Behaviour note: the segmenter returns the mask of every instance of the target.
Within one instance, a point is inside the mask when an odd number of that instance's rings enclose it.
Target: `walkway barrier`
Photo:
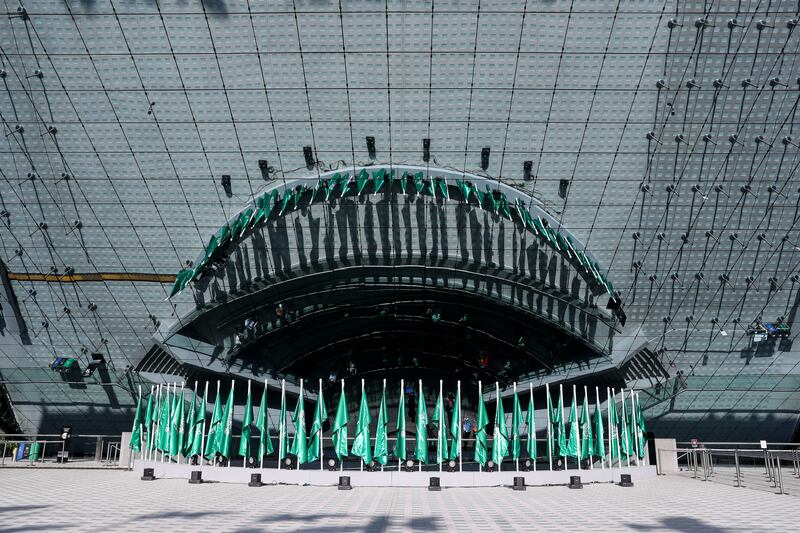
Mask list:
[[[97,466],[116,467],[120,466],[121,442],[120,435],[82,435],[72,433],[71,439],[95,440],[96,446],[96,452],[90,455],[74,454],[68,441],[63,440],[59,434],[0,434],[0,467],[17,466],[28,466],[65,464],[76,464],[82,466]]]

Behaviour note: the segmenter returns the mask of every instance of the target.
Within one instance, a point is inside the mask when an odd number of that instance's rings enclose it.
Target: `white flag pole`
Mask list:
[[[513,383],[514,399],[514,404],[518,404],[517,389],[517,383],[515,382]],[[520,449],[522,448],[521,441],[521,437],[519,434],[519,427],[517,424],[517,434],[511,437],[518,440]],[[518,473],[519,469],[519,457],[517,452],[515,460],[515,469]],[[512,432],[513,430],[513,426],[516,419],[516,411],[514,411],[512,415]]]
[[[591,431],[592,419],[589,412],[589,403],[588,396],[587,387],[588,386],[584,385],[584,393],[585,401],[582,407],[586,408],[586,412],[585,417],[586,417],[588,426],[587,429]],[[588,443],[589,449],[587,454],[590,470],[593,470],[593,464],[592,443],[590,438]]]
[[[387,434],[385,437],[385,441],[387,448],[387,461],[388,463],[388,409],[384,420],[385,428],[384,430]],[[381,403],[385,403],[383,401],[386,395],[386,380],[384,377],[383,382],[383,387],[381,399]],[[376,433],[375,440],[375,444],[377,447],[377,430]],[[384,466],[385,465],[381,464],[381,471],[384,471]],[[379,406],[379,412],[380,410],[380,404]]]
[[[154,439],[154,430],[153,432],[154,424],[154,420],[153,413],[154,403],[153,397],[154,391],[154,387],[155,386],[151,385],[150,390],[150,396],[149,400],[151,405],[151,418],[149,426],[151,426],[147,428],[148,432],[148,440],[147,445],[145,450],[146,452],[145,460],[150,460],[151,456],[151,452],[152,446]]]
[[[529,382],[529,407],[532,413],[536,413],[533,409],[533,393],[532,382]],[[536,430],[535,425],[532,429],[529,425],[528,430],[528,434],[529,438],[533,438],[534,446],[536,446]],[[533,466],[533,471],[536,472],[536,454],[530,458]]]
[[[165,446],[166,450],[162,449],[161,462],[164,463],[166,454],[169,448],[169,439],[170,437],[169,432],[171,420],[171,406],[172,402],[170,400],[169,385],[167,382],[167,392],[165,402],[166,400],[167,414],[166,439],[167,441]]]
[[[267,412],[267,401],[266,403],[268,382],[267,378],[265,378],[264,385],[264,401],[260,408],[263,412],[264,418],[263,424],[267,426],[266,435],[267,439],[271,438],[270,437],[269,432],[269,426]],[[264,455],[261,448],[261,432],[263,429],[259,428],[259,443],[260,469],[263,469],[263,465]]]
[[[546,391],[547,399],[546,403],[547,421],[547,445],[549,466],[549,470],[552,471],[553,467],[552,460],[552,448],[554,444],[553,442],[552,435],[550,405],[552,401],[549,390],[549,382],[546,385]]]
[[[247,456],[243,457],[243,464],[242,468],[246,468],[248,460],[250,455],[249,450],[250,452],[250,446],[252,443],[252,439],[247,439],[249,440],[247,450],[248,448],[248,452]],[[251,380],[248,379],[248,389],[247,398],[250,399],[251,397]],[[240,440],[244,438],[244,427],[243,425]],[[243,422],[247,417],[246,411],[243,416]],[[245,403],[245,410],[247,407],[247,403]],[[251,412],[252,410],[252,404],[251,406]]]
[[[278,469],[281,470],[281,463],[283,455],[284,436],[285,428],[285,420],[283,420],[285,408],[285,379],[281,379],[281,415],[279,418],[279,444],[278,465]]]
[[[341,382],[341,393],[343,396],[344,392],[344,380],[342,377]],[[340,471],[343,471],[343,467],[344,459],[340,460]],[[347,450],[347,438],[345,438],[345,450]],[[347,455],[346,453],[345,458]]]
[[[295,428],[295,435],[297,436],[299,432],[299,424],[305,424],[305,414],[304,409],[297,414],[299,414],[298,419],[299,417],[298,423]],[[298,398],[298,402],[303,400],[303,389],[304,381],[302,377],[300,380],[300,394]],[[299,454],[296,454],[297,466],[296,470],[300,470],[300,461]],[[302,407],[304,408],[304,402]]]
[[[613,470],[613,458],[612,447],[613,443],[612,432],[612,420],[610,415],[611,413],[610,411],[612,399],[610,388],[607,387],[607,405],[608,427],[608,440],[609,468]]]
[[[319,444],[320,466],[320,471],[324,470],[324,464],[323,449],[324,451],[323,442],[323,427],[324,421],[320,419],[319,436]],[[319,389],[318,402],[323,401],[322,388],[322,380],[320,377],[319,382]],[[318,406],[317,408],[319,411],[320,409]]]
[[[482,395],[482,384],[480,380],[479,379],[478,385],[479,399],[478,410],[478,414],[480,411],[480,404],[483,400]],[[474,450],[477,451],[478,442],[477,437],[477,430],[476,433],[475,446]],[[479,462],[478,464],[479,468],[479,471],[482,471],[482,466]],[[476,419],[476,427],[477,425],[477,417]]]
[[[621,440],[620,435],[619,435],[617,423],[615,421],[613,428],[617,435],[616,443],[617,457],[617,466],[619,469],[622,465],[621,452],[621,446],[620,448]],[[611,388],[612,395],[610,401],[613,401],[615,405],[615,413],[618,419],[618,415],[616,407],[616,392],[615,388]]]
[[[634,395],[634,391],[633,389],[630,390],[631,406],[631,413],[630,418],[633,419],[634,423],[633,427],[630,428],[630,432],[634,437],[634,450],[636,454],[635,459],[636,466],[640,466],[639,461],[639,441],[635,423],[636,421],[635,406]]]
[[[439,397],[441,401],[440,406],[439,419],[440,421],[437,435],[438,439],[437,446],[437,459],[439,463],[439,470],[441,473],[443,469],[442,460],[444,460],[441,443],[443,438],[446,440],[446,434],[442,433],[446,431],[444,413],[444,400],[442,396],[443,390],[443,380],[440,379],[440,384]]]
[[[180,397],[177,403],[185,401],[184,400],[184,396],[183,394],[184,390],[185,382],[182,381]],[[184,424],[184,420],[179,420],[177,429],[178,433],[178,437],[180,434],[180,426]],[[177,463],[180,464],[180,457],[181,451],[179,448],[176,458],[175,458]],[[178,439],[178,443],[180,444],[180,439]]]
[[[566,423],[564,422],[563,403],[563,384],[559,384],[559,393],[560,415],[562,423],[561,424],[562,430],[566,428]],[[564,458],[564,470],[569,470],[568,465],[568,456],[566,455],[564,450],[559,449],[559,455]],[[559,439],[561,438],[559,434]]]
[[[405,380],[401,379],[400,386],[400,401],[402,401],[404,392],[404,381]],[[398,457],[398,472],[402,471],[401,470],[401,467],[402,459]],[[395,438],[396,442],[401,437],[397,434]],[[398,410],[398,416],[404,415],[404,413],[400,413]],[[405,437],[405,434],[402,436]],[[403,426],[404,428],[404,423]]]
[[[360,461],[360,471],[362,471],[363,473],[364,461],[363,457],[361,457],[359,463]],[[361,386],[362,398],[364,395],[364,380],[362,377],[361,382]],[[371,444],[367,441],[366,444],[368,446]],[[359,418],[360,416],[360,405],[359,407]]]
[[[599,427],[602,428],[602,413],[600,405],[599,390],[599,386],[595,386],[596,392],[596,416],[599,417],[600,421]],[[601,463],[601,469],[604,469],[604,464],[605,460],[604,453],[600,455]],[[598,434],[594,437],[602,444],[602,440]]]
[[[581,468],[581,429],[579,420],[578,416],[577,405],[577,398],[576,386],[577,385],[573,384],[573,394],[574,416],[573,420],[577,427],[575,432],[576,436],[576,457],[577,469],[580,470]]]
[[[457,431],[459,432],[458,441],[459,472],[463,471],[462,450],[462,442],[463,438],[462,423],[461,395],[460,379],[458,380],[457,385],[457,390],[458,404],[457,408],[458,412],[457,421]]]
[[[626,454],[626,462],[628,467],[630,467],[630,451],[629,432],[627,426],[625,407],[624,388],[622,388],[620,392],[621,403],[622,407],[622,429],[623,435],[626,440],[628,452]]]
[[[207,403],[208,381],[206,381],[202,404],[203,414],[203,426],[201,432],[201,441],[200,452],[198,460],[198,463],[202,471],[204,456],[205,435],[206,423],[206,411]]]
[[[498,447],[498,459],[497,463],[498,471],[499,472],[503,471],[501,466],[503,457],[502,456],[502,450]],[[499,384],[496,380],[496,413],[500,405],[499,388]],[[493,443],[493,448],[496,444],[495,440],[500,436],[499,429],[495,423]],[[497,416],[494,417],[497,418]]]
[[[217,382],[217,390],[215,400],[216,404],[216,398],[220,398],[220,392],[221,382],[219,379]],[[213,422],[213,411],[212,414],[212,418],[209,423],[209,440],[211,436],[211,425]],[[216,466],[217,462],[216,461],[216,455],[212,457],[211,462],[212,466]],[[214,435],[216,440],[216,429]],[[219,451],[217,450],[215,454]]]
[[[421,379],[418,380],[419,390],[419,395],[417,407],[418,407],[418,413],[421,406],[427,414],[427,410],[426,406],[422,404],[423,400],[422,388],[422,384]],[[422,462],[420,459],[418,462],[418,466],[420,473],[422,470]],[[426,432],[426,437],[425,441],[426,453],[427,451],[428,444],[427,437],[427,430]],[[417,427],[417,434],[419,434],[419,430]]]
[[[231,393],[231,401],[232,405],[230,407],[230,418],[226,421],[226,426],[223,431],[229,431],[227,426],[229,423],[231,427],[230,431],[231,435],[227,436],[224,435],[226,439],[230,437],[232,441],[232,429],[235,408],[234,397],[235,382],[232,378]],[[229,457],[227,459],[227,467],[230,468],[231,464],[232,452],[228,450]]]

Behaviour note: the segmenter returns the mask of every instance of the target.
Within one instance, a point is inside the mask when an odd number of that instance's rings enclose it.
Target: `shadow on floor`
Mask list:
[[[625,523],[624,526],[633,530],[646,531],[670,531],[690,533],[698,532],[711,533],[730,533],[738,530],[715,526],[697,518],[682,516],[672,516],[659,519],[659,524],[655,525]]]

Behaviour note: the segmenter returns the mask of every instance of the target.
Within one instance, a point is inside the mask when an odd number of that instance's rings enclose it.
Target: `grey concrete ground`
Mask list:
[[[268,486],[253,489],[245,485],[216,483],[190,486],[185,480],[140,481],[138,473],[117,471],[0,469],[0,533],[40,530],[51,531],[294,531],[309,530],[325,532],[346,531],[526,531],[537,530],[566,531],[708,531],[713,532],[794,531],[798,514],[795,498],[759,491],[738,489],[718,483],[706,483],[678,475],[640,481],[631,489],[606,484],[586,485],[583,490],[570,490],[565,487],[535,487],[519,493],[506,488],[446,489],[441,492],[429,492],[425,489],[377,488],[355,488],[348,492],[326,487]]]

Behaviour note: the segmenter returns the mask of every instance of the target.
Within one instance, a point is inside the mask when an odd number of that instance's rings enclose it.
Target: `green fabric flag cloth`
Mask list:
[[[628,433],[630,441],[629,445],[631,457],[638,457],[638,452],[637,446],[638,444],[638,426],[636,418],[635,405],[635,399],[633,396],[633,391],[630,391],[631,400],[628,404],[629,408],[628,419]]]
[[[628,427],[627,412],[625,398],[623,389],[621,396],[622,397],[621,408],[621,412],[619,421],[620,425],[620,440],[622,455],[623,458],[629,457],[634,454],[632,443],[630,436],[630,428]]]
[[[575,395],[573,396],[570,408],[569,419],[569,437],[567,442],[566,451],[567,455],[572,456],[578,455],[579,447],[579,421],[577,411],[577,407]]]
[[[527,436],[526,449],[529,458],[534,459],[537,457],[536,426],[535,423],[535,410],[532,391],[531,389],[528,407],[526,415]]]
[[[639,444],[639,448],[638,450],[640,459],[645,458],[646,438],[646,430],[645,421],[638,394],[635,396],[636,416],[637,437]]]
[[[485,465],[488,459],[488,449],[486,429],[489,423],[488,416],[482,394],[479,392],[478,410],[476,428],[476,440],[474,456],[476,462],[481,465]]]
[[[152,435],[149,446],[151,450],[157,450],[159,441],[159,422],[161,405],[161,401],[160,397],[162,393],[161,388],[162,387],[156,386],[154,394],[152,418],[152,424],[151,429]]]
[[[171,456],[178,457],[183,451],[185,432],[184,405],[185,403],[182,394],[175,393],[175,408],[173,409],[170,432],[170,441],[169,452]]]
[[[193,389],[192,400],[186,413],[185,422],[185,432],[184,445],[181,454],[185,457],[190,457],[194,436],[194,423],[196,416],[196,382],[194,391]]]
[[[511,447],[511,455],[512,459],[517,460],[521,457],[521,427],[524,422],[521,407],[518,396],[515,391],[512,413]]]
[[[401,384],[400,398],[399,400],[395,434],[396,440],[393,452],[394,456],[403,461],[407,460],[406,445],[406,423],[405,419],[406,415],[403,386]]]
[[[459,456],[461,448],[461,428],[460,413],[461,409],[460,394],[460,386],[457,391],[451,419],[450,430],[452,441],[450,447],[450,459],[455,460]]]
[[[553,405],[551,396],[548,388],[546,393],[547,399],[548,427],[548,438],[547,449],[548,457],[551,458],[556,454],[557,428],[556,423],[557,421],[555,417],[556,411]]]
[[[130,444],[131,449],[138,452],[141,451],[141,446],[142,432],[141,428],[142,424],[142,403],[141,390],[136,405],[134,421],[133,423]]]
[[[310,431],[307,452],[307,457],[309,462],[318,460],[322,455],[321,447],[322,449],[323,426],[328,417],[327,410],[325,404],[321,383],[320,385],[314,415]]]
[[[286,408],[285,385],[282,386],[281,401],[281,405],[279,419],[279,460],[282,461],[286,458],[289,452],[288,441],[287,413]]]
[[[501,464],[504,458],[508,456],[509,452],[509,446],[510,440],[502,400],[498,397],[496,404],[495,418],[494,423],[494,431],[492,445],[492,459],[497,465]]]
[[[301,386],[301,392],[299,396],[295,410],[292,416],[292,420],[295,427],[295,433],[290,452],[295,455],[299,464],[307,462],[308,457],[304,403],[304,399]]]
[[[267,388],[266,383],[262,392],[261,402],[255,425],[259,432],[259,442],[258,455],[257,460],[261,461],[264,455],[268,455],[274,452],[273,446],[269,435],[268,420],[267,414],[268,410],[267,399]]]
[[[431,418],[431,421],[437,423],[437,446],[436,463],[440,464],[448,460],[449,453],[448,451],[447,428],[444,412],[443,398],[442,393],[440,393],[437,400],[434,412]]]
[[[348,422],[348,415],[344,388],[342,388],[332,431],[332,440],[335,452],[339,460],[343,460],[348,454],[348,448],[347,444],[348,436],[348,432],[347,428]]]
[[[610,449],[609,452],[612,460],[619,457],[619,443],[618,420],[615,403],[613,395],[609,395],[608,402],[608,414],[610,427],[609,444]]]
[[[232,384],[223,413],[223,417],[216,435],[217,439],[217,450],[220,455],[227,459],[231,456],[230,450],[232,439],[232,431],[234,404],[234,390]]]
[[[604,428],[603,419],[598,396],[598,400],[596,404],[594,416],[594,440],[593,455],[600,457],[604,457],[605,455]]]
[[[150,450],[153,435],[152,424],[154,420],[154,398],[153,389],[151,385],[150,393],[148,397],[147,406],[145,410],[144,429],[146,433],[146,440],[145,449]]]
[[[388,462],[388,416],[386,404],[386,388],[384,383],[378,414],[374,452],[374,457],[377,462],[385,466]]]
[[[203,452],[203,435],[205,423],[206,403],[208,388],[208,383],[207,381],[201,404],[197,407],[190,431],[193,435],[191,449],[188,451],[187,456],[201,455]]]
[[[169,418],[171,403],[169,388],[167,386],[167,391],[162,398],[160,409],[159,421],[157,446],[160,451],[168,452],[169,440],[169,432],[170,418]]]
[[[372,455],[370,437],[370,428],[371,418],[365,391],[362,385],[362,393],[356,429],[351,449],[351,454],[361,458],[365,464],[369,464],[372,460]]]
[[[220,396],[219,385],[218,387],[215,402],[206,442],[205,457],[210,461],[219,450],[218,445],[219,435],[222,431],[221,425],[222,419],[222,407],[220,401]]]
[[[241,457],[245,458],[245,464],[247,463],[246,458],[250,457],[251,453],[251,440],[252,430],[251,426],[253,422],[252,411],[252,403],[250,383],[248,380],[248,390],[244,415],[243,416],[242,429],[238,452]]]
[[[415,452],[416,458],[423,463],[428,463],[428,453],[427,430],[428,418],[427,409],[424,398],[424,394],[421,385],[419,391],[419,397],[416,421],[416,441]]]
[[[585,393],[580,419],[581,437],[581,459],[583,460],[587,459],[594,454],[593,438],[592,431],[591,417],[589,413],[589,408],[588,399]]]
[[[563,414],[563,390],[560,390],[557,410],[558,414],[557,437],[558,455],[564,456],[564,457],[568,455],[567,442],[567,437],[565,427],[565,422]]]

